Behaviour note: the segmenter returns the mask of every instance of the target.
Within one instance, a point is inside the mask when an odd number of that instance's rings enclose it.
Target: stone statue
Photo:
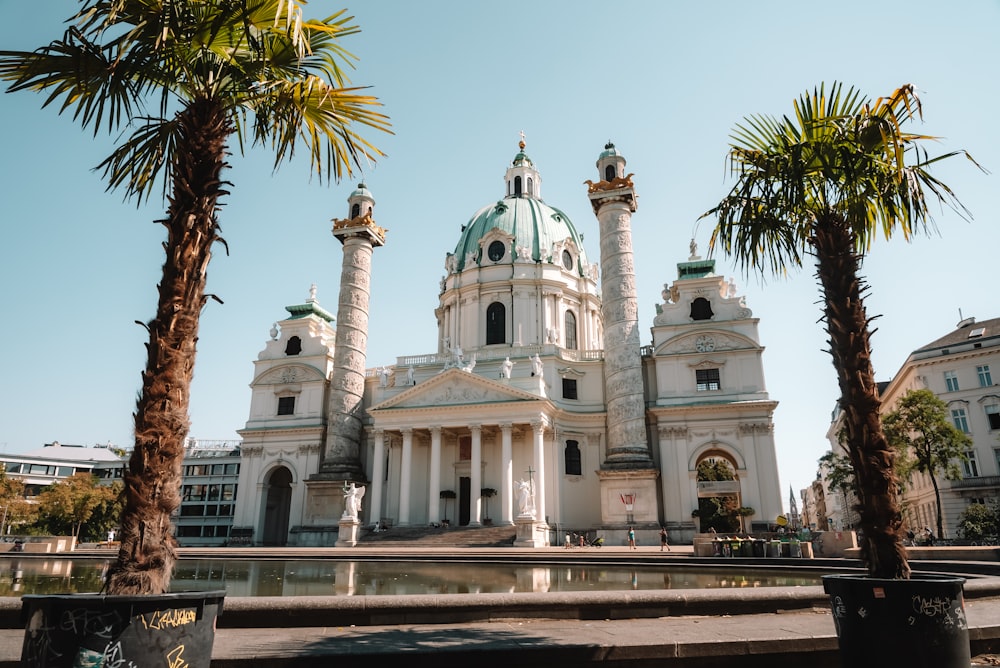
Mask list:
[[[366,487],[357,487],[353,481],[344,490],[345,509],[342,518],[345,519],[357,520],[361,509],[361,501],[364,496],[366,491]]]
[[[694,259],[697,258],[698,251],[698,247],[696,241],[692,238],[689,245],[690,255],[690,259]]]
[[[533,516],[534,514],[532,485],[530,481],[526,481],[522,479],[516,482],[517,488],[517,494],[519,513],[520,516]]]
[[[531,357],[532,371],[532,376],[536,376],[541,378],[543,374],[543,364],[536,352],[535,355]]]
[[[501,378],[506,379],[511,379],[512,368],[514,364],[509,358],[509,355],[501,364]]]
[[[414,372],[413,366],[409,365],[407,369],[406,378],[407,386],[411,386],[415,385]]]
[[[381,367],[378,369],[378,373],[380,380],[380,387],[384,388],[389,386],[390,382],[390,378],[391,372],[389,368],[385,367]]]

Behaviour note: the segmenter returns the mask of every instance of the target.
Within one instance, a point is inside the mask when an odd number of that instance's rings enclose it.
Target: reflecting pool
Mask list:
[[[822,572],[740,567],[731,563],[723,567],[666,564],[645,566],[554,564],[316,560],[257,560],[235,559],[184,559],[177,563],[171,587],[176,590],[225,588],[228,596],[288,596],[548,592],[738,588],[821,585]],[[33,558],[27,559],[0,558],[0,596],[14,597],[24,595],[99,591],[111,559]]]

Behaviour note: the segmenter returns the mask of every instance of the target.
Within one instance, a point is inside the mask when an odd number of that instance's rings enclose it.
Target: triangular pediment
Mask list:
[[[520,389],[455,368],[445,371],[429,380],[423,382],[369,409],[370,412],[392,409],[491,404],[530,401],[537,401],[543,398]]]

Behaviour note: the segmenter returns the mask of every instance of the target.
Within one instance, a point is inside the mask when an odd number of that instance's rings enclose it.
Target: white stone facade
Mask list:
[[[636,310],[631,242],[613,234],[616,257],[611,261],[602,239],[600,263],[589,259],[582,239],[564,213],[538,199],[541,178],[522,147],[506,174],[503,196],[474,214],[453,250],[446,254],[436,314],[439,342],[435,351],[398,356],[394,364],[365,371],[359,466],[367,488],[360,514],[361,525],[504,524],[527,523],[544,539],[521,538],[536,546],[567,530],[619,535],[628,522],[635,523],[640,538],[653,543],[662,524],[675,542],[689,541],[695,529],[691,514],[698,502],[697,464],[705,457],[726,457],[738,474],[740,505],[756,508],[755,522],[773,522],[781,507],[771,419],[776,404],[766,394],[757,324],[733,284],[714,274],[712,262],[678,265],[680,273],[652,324],[652,345],[639,347],[643,323]],[[241,471],[237,525],[252,527],[256,543],[334,545],[343,500],[336,488],[320,490],[310,478],[326,469],[318,459],[331,448],[333,409],[323,399],[338,383],[333,319],[314,300],[296,308],[256,363],[250,419],[242,433],[247,460]],[[623,174],[624,158],[607,146],[598,163],[601,180],[588,193],[598,216],[627,231],[629,210],[617,211],[615,199],[631,192],[631,178]],[[516,496],[519,481],[531,483],[533,517],[520,517]],[[302,339],[302,352],[289,355],[286,343],[292,335]],[[613,327],[608,324],[608,295],[615,295]],[[710,305],[692,316],[692,300]],[[365,188],[368,212],[375,201]],[[278,415],[294,403],[294,414]],[[622,449],[631,456],[615,460]]]

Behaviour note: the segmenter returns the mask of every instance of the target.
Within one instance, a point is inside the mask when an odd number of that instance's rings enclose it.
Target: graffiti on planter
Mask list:
[[[193,607],[188,609],[175,609],[160,611],[155,611],[146,615],[141,615],[140,618],[145,628],[156,630],[168,628],[172,628],[195,623],[196,619],[196,611]]]
[[[133,661],[123,656],[123,649],[120,642],[116,643],[106,648],[105,653],[105,659],[104,668],[139,668]]]
[[[912,607],[917,616],[909,618],[911,625],[915,624],[918,617],[924,617],[934,619],[940,619],[945,626],[955,626],[966,629],[967,621],[964,614],[964,610],[958,600],[943,596],[934,596],[926,597],[915,594],[912,598]]]
[[[834,617],[842,619],[847,617],[847,609],[841,597],[836,595],[832,600],[832,609]]]
[[[116,628],[121,628],[123,621],[120,615],[115,611],[96,611],[82,608],[64,611],[60,618],[59,628],[64,631],[83,636],[93,636],[110,639],[114,634]]]
[[[167,653],[167,664],[168,668],[188,668],[189,664],[183,659],[184,645],[180,645]]]

